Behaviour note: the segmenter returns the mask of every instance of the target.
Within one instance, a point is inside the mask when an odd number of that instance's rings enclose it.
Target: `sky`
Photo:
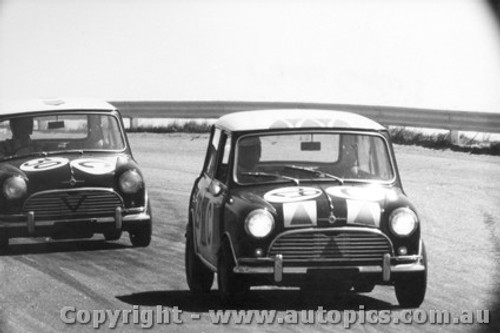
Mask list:
[[[90,97],[113,101],[155,100],[182,101],[226,100],[231,101],[281,101],[400,106],[455,110],[500,112],[500,28],[483,0],[161,0],[0,0],[0,99],[60,97]]]

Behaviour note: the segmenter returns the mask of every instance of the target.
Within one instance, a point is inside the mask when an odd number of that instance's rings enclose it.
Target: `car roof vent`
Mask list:
[[[49,100],[44,100],[43,103],[47,105],[56,106],[61,105],[65,103],[64,100],[60,99],[47,99]]]

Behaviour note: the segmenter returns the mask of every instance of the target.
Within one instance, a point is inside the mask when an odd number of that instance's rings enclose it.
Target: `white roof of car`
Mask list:
[[[281,109],[277,110],[268,110],[248,111],[231,113],[221,117],[215,123],[216,126],[230,131],[243,131],[294,128],[329,128],[382,130],[385,128],[378,123],[366,117],[353,113],[341,111],[304,109]]]
[[[23,100],[0,102],[0,115],[34,112],[38,112],[60,110],[66,111],[69,110],[95,110],[112,111],[117,109],[110,104],[104,101],[91,99],[79,99],[73,98],[71,99],[41,99]]]

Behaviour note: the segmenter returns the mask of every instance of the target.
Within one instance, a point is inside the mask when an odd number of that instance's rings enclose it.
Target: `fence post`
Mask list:
[[[459,146],[461,145],[460,134],[461,133],[457,130],[450,130],[450,142],[452,145]]]
[[[130,117],[129,120],[130,118],[130,130],[137,130],[139,125],[139,120],[138,118],[134,118]]]

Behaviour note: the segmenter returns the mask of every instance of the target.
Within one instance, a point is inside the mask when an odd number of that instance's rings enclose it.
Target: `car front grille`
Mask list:
[[[123,202],[120,196],[115,192],[111,190],[87,189],[83,190],[51,191],[37,193],[28,198],[24,205],[23,212],[26,213],[33,211],[36,219],[53,219],[78,218],[103,217],[113,216],[117,207],[123,207]]]
[[[297,262],[322,263],[326,262],[333,263],[350,263],[354,264],[369,263],[381,263],[384,255],[393,253],[391,242],[385,236],[379,232],[358,230],[351,230],[349,231],[338,229],[334,230],[311,231],[283,233],[272,244],[268,253],[271,257],[281,253],[284,261],[290,263]]]

